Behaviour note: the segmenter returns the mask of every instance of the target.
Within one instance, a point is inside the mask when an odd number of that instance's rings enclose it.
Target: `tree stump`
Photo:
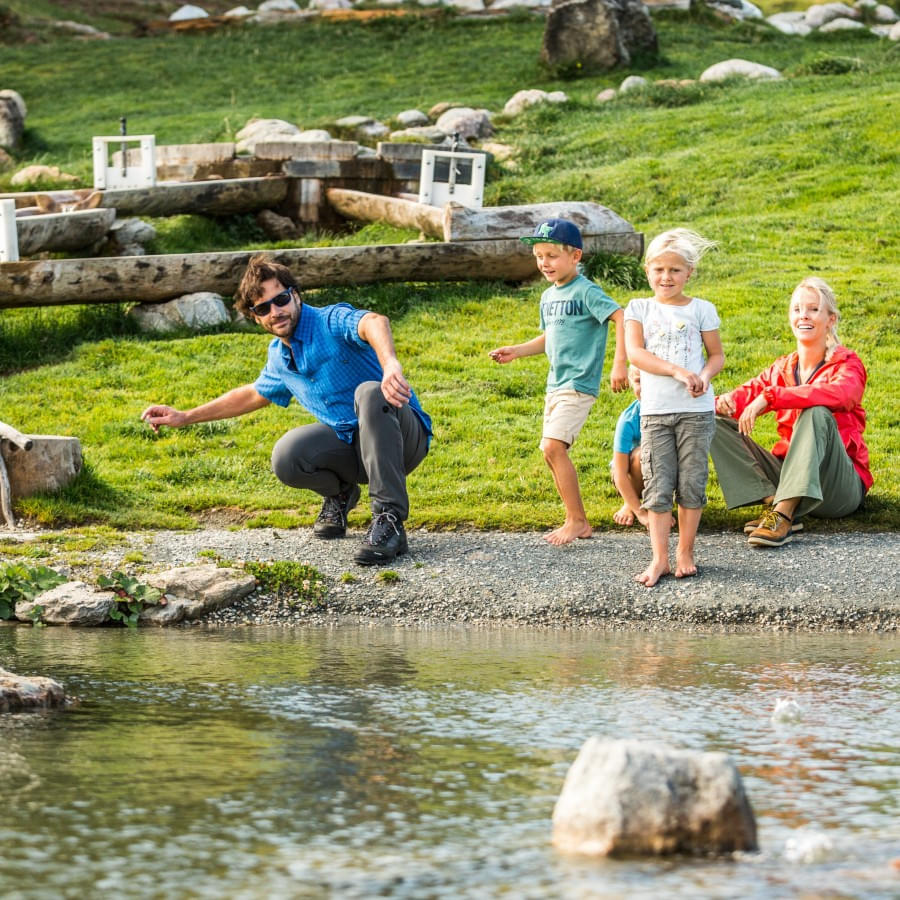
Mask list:
[[[8,477],[12,502],[37,493],[57,491],[71,482],[80,472],[82,465],[82,453],[80,441],[73,437],[49,435],[27,435],[32,445],[30,450],[25,450],[5,439],[0,439],[0,454],[5,465]]]

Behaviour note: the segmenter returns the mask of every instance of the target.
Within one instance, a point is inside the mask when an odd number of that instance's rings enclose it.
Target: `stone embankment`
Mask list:
[[[291,560],[310,564],[323,573],[328,589],[323,606],[314,610],[257,590],[198,619],[211,624],[294,624],[378,621],[409,625],[445,623],[533,625],[630,629],[871,631],[896,633],[900,628],[900,607],[896,574],[900,566],[900,534],[805,533],[781,549],[751,548],[739,533],[701,533],[697,545],[698,577],[684,579],[665,577],[650,590],[632,580],[650,559],[647,534],[610,532],[557,549],[533,533],[411,531],[409,555],[399,558],[388,570],[355,566],[351,558],[363,532],[355,531],[345,540],[319,541],[306,528],[162,532],[126,535],[126,542],[82,556],[80,568],[66,571],[64,560],[44,559],[44,563],[77,578],[92,570],[126,569],[125,556],[144,558],[130,570],[144,579],[173,566],[209,564],[212,554],[236,566],[245,561]]]

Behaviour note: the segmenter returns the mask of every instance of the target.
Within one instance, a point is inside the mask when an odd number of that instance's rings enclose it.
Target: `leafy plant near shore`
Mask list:
[[[255,576],[263,589],[272,592],[280,599],[288,599],[290,606],[301,604],[315,606],[322,606],[328,589],[324,577],[315,567],[303,563],[281,560],[272,562],[248,561],[244,563],[244,570]]]
[[[20,564],[10,563],[0,567],[0,619],[10,619],[14,617],[16,604],[21,601],[30,601],[36,596],[65,582],[66,578],[54,570],[44,566],[32,567]]]
[[[119,598],[114,609],[108,614],[112,620],[121,622],[131,628],[136,628],[141,613],[146,607],[156,605],[167,605],[163,592],[119,571],[113,571],[110,576],[101,575],[98,579],[98,585],[115,593]]]

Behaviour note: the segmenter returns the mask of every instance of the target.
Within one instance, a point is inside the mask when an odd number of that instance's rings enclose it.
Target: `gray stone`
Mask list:
[[[884,4],[879,4],[875,7],[874,14],[875,21],[880,24],[892,24],[897,22],[900,18],[894,9]]]
[[[389,136],[391,141],[410,143],[439,144],[445,140],[446,136],[442,130],[432,125],[412,127],[391,132]]]
[[[430,122],[428,116],[424,113],[417,109],[408,109],[397,114],[395,118],[397,122],[405,127],[415,127],[427,125]]]
[[[736,767],[726,754],[681,750],[660,743],[631,740],[607,740],[592,736],[582,747],[568,774],[553,813],[553,845],[566,852],[595,856],[634,854],[655,855],[674,853],[720,853],[756,849],[756,828],[754,815]]]
[[[900,22],[892,26],[887,38],[893,41],[900,41]]]
[[[63,706],[66,702],[65,691],[62,685],[52,679],[41,676],[21,676],[0,667],[0,713],[20,711],[30,709],[39,709]]]
[[[563,91],[546,92],[539,89],[527,89],[516,92],[504,105],[503,114],[509,116],[514,116],[518,115],[530,106],[543,103],[563,103],[568,101],[568,97]]]
[[[851,7],[839,2],[824,4],[815,4],[807,8],[805,16],[805,23],[811,28],[815,29],[819,28],[828,22],[840,17],[858,18],[859,13]]]
[[[523,8],[532,9],[552,6],[552,0],[494,0],[489,6],[492,11],[497,10]]]
[[[50,166],[39,164],[27,166],[14,174],[10,180],[11,185],[23,186],[40,181],[49,181],[70,184],[78,182],[78,177],[61,171],[57,166]]]
[[[797,11],[778,13],[768,17],[766,21],[783,34],[802,36],[809,34],[812,30],[805,20],[804,13]]]
[[[462,139],[477,139],[490,137],[493,132],[489,110],[483,109],[476,109],[468,107],[453,107],[440,115],[435,126],[448,137],[458,133]]]
[[[281,215],[271,210],[266,209],[259,212],[256,217],[256,222],[270,239],[278,241],[292,240],[298,236],[298,229],[293,220],[286,216]]]
[[[90,25],[68,20],[58,20],[53,22],[53,28],[57,30],[73,34],[86,39],[105,40],[112,39],[110,34],[99,30]]]
[[[97,626],[109,620],[109,614],[116,607],[117,598],[115,594],[109,591],[98,591],[81,581],[67,582],[40,594],[30,601],[21,601],[16,604],[15,611],[16,618],[21,621],[30,621],[36,607],[42,607],[41,620],[48,624],[59,624],[77,626]]]
[[[247,7],[242,5],[228,10],[223,15],[227,17],[244,17],[252,14],[252,11]]]
[[[820,33],[830,33],[842,31],[857,30],[865,29],[867,27],[862,23],[846,17],[839,17],[833,19],[826,23],[818,29]]]
[[[781,75],[779,71],[771,67],[738,58],[733,58],[713,65],[706,69],[698,79],[702,82],[717,82],[726,80],[732,77],[741,77],[751,79],[780,79]]]
[[[308,8],[320,10],[345,9],[349,9],[353,8],[353,4],[348,0],[310,0]]]
[[[15,91],[5,90],[0,93],[0,145],[13,150],[20,146],[24,131],[25,120],[24,103]]]
[[[545,26],[541,54],[542,63],[552,67],[578,67],[585,71],[606,70],[630,63],[635,53],[656,53],[658,49],[657,36],[647,9],[640,0],[565,0],[550,8]]]
[[[482,12],[485,8],[484,0],[444,0],[444,5],[446,5],[465,12]]]
[[[155,227],[139,218],[135,217],[130,217],[125,219],[116,219],[110,227],[110,236],[118,243],[123,246],[134,244],[144,245],[156,239],[157,233]]]
[[[649,84],[648,80],[642,76],[633,75],[625,78],[620,85],[618,91],[622,94],[646,88]]]
[[[211,611],[228,606],[251,593],[256,588],[256,579],[238,569],[218,567],[211,565],[177,567],[145,578],[147,584],[160,590],[165,594],[167,601],[165,606],[148,607],[141,614],[139,621],[151,624],[166,624],[175,621],[195,619]]]
[[[296,136],[295,140],[302,142],[328,142],[332,141],[332,136],[326,129],[307,129],[302,131]]]
[[[208,13],[203,9],[197,6],[188,4],[181,7],[169,16],[169,21],[182,21],[208,17]]]
[[[294,139],[302,132],[296,125],[279,119],[265,119],[251,118],[236,135],[236,152],[243,152],[254,153],[255,143],[273,142]]]
[[[129,313],[137,322],[141,330],[166,333],[185,328],[197,330],[218,326],[230,322],[230,317],[221,295],[211,292],[196,292],[162,303],[143,303],[131,309]]]
[[[615,99],[617,95],[617,91],[613,88],[608,88],[599,92],[595,97],[595,101],[599,103],[604,103]]]
[[[342,129],[351,130],[360,136],[374,138],[381,137],[388,134],[390,130],[386,125],[368,116],[356,115],[352,115],[341,118],[335,122],[335,126]]]
[[[264,0],[258,7],[258,12],[295,12],[300,10],[299,5],[293,0]]]

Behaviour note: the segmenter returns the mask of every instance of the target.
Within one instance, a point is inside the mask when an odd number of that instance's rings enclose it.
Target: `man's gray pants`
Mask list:
[[[325,497],[348,491],[356,484],[368,484],[372,511],[376,514],[390,509],[402,520],[407,520],[409,511],[406,477],[425,457],[428,451],[427,433],[421,421],[408,404],[398,409],[387,402],[377,380],[359,384],[355,392],[354,403],[359,425],[351,445],[342,441],[331,427],[318,423],[292,429],[278,440],[272,451],[272,470],[279,480],[292,487],[311,490]]]

